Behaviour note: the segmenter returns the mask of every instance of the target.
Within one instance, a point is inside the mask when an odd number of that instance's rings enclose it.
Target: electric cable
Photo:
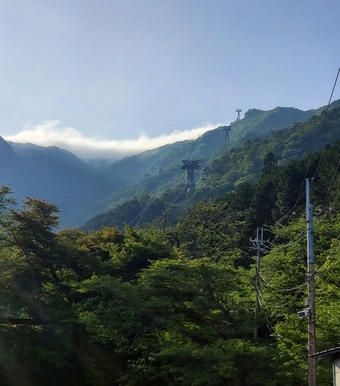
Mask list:
[[[283,310],[283,308],[287,307],[291,307],[292,302],[295,302],[304,290],[304,288],[307,286],[305,285],[301,287],[299,291],[289,297],[289,299],[283,302],[282,302],[278,305],[271,306],[272,309],[275,310]],[[286,314],[280,314],[282,315],[277,315],[279,316],[283,316]],[[281,295],[283,295],[282,293]]]
[[[327,262],[330,264],[335,262],[339,259],[338,254],[338,253],[340,249],[340,243],[339,243],[336,249],[333,251],[332,252],[333,257]],[[326,277],[325,275],[323,278],[323,282],[327,284],[330,273],[328,272]],[[339,242],[340,240],[340,234],[338,234],[338,236],[333,240],[333,244],[335,242]]]
[[[302,183],[298,196],[298,200],[299,198],[301,193],[311,164],[317,146],[326,120],[333,95],[338,79],[340,71],[339,67],[336,77],[332,90],[326,109],[322,122],[322,123],[318,132],[317,135],[314,145],[306,170]],[[320,163],[320,159],[318,164],[319,165]],[[316,171],[318,169],[318,165],[317,167]]]
[[[261,273],[260,271],[259,274],[260,277],[266,285],[272,289],[273,289],[280,292],[291,292],[306,286],[307,285],[307,281],[303,284],[301,284],[297,286],[291,288],[281,289],[273,286],[265,279]]]
[[[210,152],[213,147],[215,147],[218,142],[219,142],[222,135],[222,133],[223,135],[222,130],[220,134],[217,138],[211,147],[205,152],[200,156],[203,157],[209,152]]]
[[[259,297],[258,301],[263,315],[266,321],[266,324],[269,330],[270,330],[276,335],[282,339],[285,339],[282,335],[278,333],[273,325],[270,321],[266,314],[266,312],[264,309],[263,305],[265,302],[263,297],[259,288],[256,289],[258,289]]]
[[[336,77],[333,87],[328,103],[324,116],[324,119],[323,119],[320,131],[320,134],[325,123],[326,119],[333,96],[337,83],[340,72],[340,66],[339,68]],[[316,169],[315,174],[316,175],[318,169],[324,154],[325,148],[324,148],[322,152]],[[328,140],[330,135],[330,130],[326,138],[326,144]],[[314,147],[313,152],[315,149]],[[318,136],[320,137],[320,135]]]
[[[133,219],[129,221],[128,226],[132,226],[135,221],[150,207],[157,198],[156,196],[151,202],[136,215]],[[177,195],[164,211],[166,213],[170,212],[169,211],[175,203],[181,194],[187,187],[186,184],[184,187]],[[202,157],[203,157],[208,153],[210,152],[212,148],[216,146],[216,145],[220,140],[221,137],[223,133],[221,129],[219,135],[210,148],[205,151],[201,156]],[[164,212],[156,221],[158,225],[164,216]]]
[[[283,216],[276,222],[282,223],[281,222],[288,216],[289,216],[288,221],[287,219],[286,224],[290,221],[291,217],[291,213],[292,214],[303,197],[306,191],[302,192],[305,181],[312,161],[315,152],[328,114],[329,109],[337,83],[340,72],[340,68],[339,68],[336,76],[330,96],[325,112],[319,131],[318,131],[316,139],[314,143],[313,149],[311,153],[307,167],[301,185],[296,201],[292,208]],[[321,158],[322,160],[322,154],[319,161],[316,170],[317,171],[320,164]],[[316,171],[315,174],[316,176]]]
[[[271,247],[266,247],[270,250],[275,249],[283,249],[288,247],[297,243],[305,238],[306,238],[306,231],[304,228],[293,240],[286,244],[280,245],[276,245],[274,244],[275,238],[272,243],[271,241],[267,240],[267,243],[271,245]],[[336,196],[330,204],[330,208],[321,216],[320,217],[316,217],[315,224],[315,229],[319,225],[327,218],[328,214],[332,211],[332,207],[336,201],[337,201],[340,196],[340,191],[339,191]],[[340,166],[340,160],[339,162],[338,166],[339,164]]]
[[[146,207],[131,220],[128,224],[130,226],[147,210],[153,203],[156,199],[156,198],[150,202]]]
[[[333,206],[340,196],[340,190],[339,190],[336,195],[332,202],[331,202],[329,207],[325,213],[322,216],[320,220],[318,220],[318,217],[317,217],[315,222],[316,226],[323,222],[327,217],[329,213],[333,210]],[[339,162],[340,164],[340,161]]]
[[[339,160],[333,175],[330,186],[329,186],[325,200],[326,203],[327,201],[327,200],[329,196],[331,189],[335,180],[336,175],[340,165],[340,160]]]
[[[272,247],[269,247],[267,248],[271,250],[275,249],[275,250],[279,249],[283,249],[293,245],[306,238],[306,231],[305,229],[299,233],[293,240],[285,244],[281,245],[276,245],[273,243],[275,240],[274,238],[273,242],[267,241],[268,243],[272,245]]]
[[[170,210],[172,207],[176,202],[179,197],[183,192],[185,190],[186,186],[183,186],[185,187],[181,190],[179,192],[172,201],[169,205],[164,211],[162,215],[156,220],[156,222],[158,225]]]

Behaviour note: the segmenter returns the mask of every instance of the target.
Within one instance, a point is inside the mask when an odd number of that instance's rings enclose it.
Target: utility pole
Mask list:
[[[259,317],[260,301],[260,274],[261,252],[264,246],[263,239],[263,231],[264,233],[263,227],[261,228],[257,227],[257,235],[255,240],[250,239],[254,246],[255,247],[252,248],[257,250],[257,263],[255,271],[255,275],[256,297],[254,313],[255,313],[254,330],[254,339],[258,338]]]
[[[316,386],[316,359],[312,356],[316,351],[316,325],[315,318],[316,320],[315,303],[315,284],[314,261],[314,248],[313,207],[310,203],[310,184],[309,179],[306,179],[306,213],[307,235],[307,270],[308,292],[308,367],[308,386]]]

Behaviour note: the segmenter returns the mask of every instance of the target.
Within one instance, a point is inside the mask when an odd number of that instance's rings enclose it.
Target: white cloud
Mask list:
[[[128,140],[104,140],[93,137],[89,138],[84,136],[78,131],[71,127],[59,127],[59,121],[46,121],[37,125],[28,122],[21,131],[14,135],[4,136],[4,140],[21,143],[31,143],[42,146],[56,146],[70,151],[80,157],[98,157],[121,158],[127,155],[138,154],[146,150],[154,149],[161,146],[179,141],[192,140],[212,129],[218,126],[209,124],[203,127],[180,131],[177,130],[169,134],[160,136],[155,138],[150,138],[143,132],[138,139]]]

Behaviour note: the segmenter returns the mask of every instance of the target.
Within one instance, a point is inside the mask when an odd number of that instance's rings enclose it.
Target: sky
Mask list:
[[[194,139],[206,131],[223,124],[228,124],[237,118],[236,109],[242,109],[242,114],[252,108],[267,110],[280,106],[308,110],[327,104],[340,63],[340,0],[56,0],[2,0],[0,16],[0,136],[13,142],[29,142],[44,146],[56,145],[69,150],[82,157],[118,157],[139,152],[179,140]],[[339,86],[335,91],[333,100],[340,98]]]

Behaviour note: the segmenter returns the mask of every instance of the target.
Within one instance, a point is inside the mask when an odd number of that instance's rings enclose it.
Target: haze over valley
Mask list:
[[[129,139],[113,140],[101,139],[95,136],[91,137],[86,137],[78,131],[70,127],[64,127],[57,121],[48,121],[38,125],[26,124],[23,130],[14,135],[4,136],[4,140],[17,143],[30,143],[41,146],[56,146],[69,151],[82,158],[90,158],[101,157],[113,159],[123,158],[125,156],[138,154],[144,151],[153,149],[161,146],[179,141],[196,139],[197,137],[219,125],[215,125],[207,124],[206,126],[187,130],[177,130],[170,133],[161,135],[157,137],[150,137],[145,133],[140,134],[137,139]]]

